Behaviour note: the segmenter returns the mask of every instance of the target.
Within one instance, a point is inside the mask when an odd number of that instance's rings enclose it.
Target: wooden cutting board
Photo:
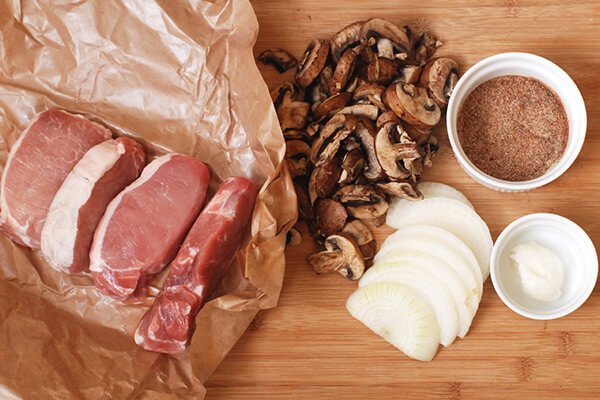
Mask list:
[[[450,398],[455,399],[600,398],[600,295],[598,288],[581,308],[567,317],[551,321],[533,321],[515,314],[501,302],[488,279],[480,307],[469,334],[448,348],[443,348],[432,362],[424,363],[410,360],[351,317],[345,309],[344,302],[357,285],[336,275],[316,276],[304,258],[315,248],[307,236],[300,246],[288,248],[286,277],[278,308],[261,313],[208,382],[208,399],[417,399]],[[596,0],[581,1],[545,0],[479,0],[456,2],[445,0],[425,1],[253,0],[260,26],[260,33],[255,48],[256,55],[268,48],[281,47],[300,57],[310,38],[327,38],[351,21],[377,16],[431,30],[445,43],[438,53],[455,57],[464,70],[479,60],[496,53],[512,51],[530,52],[547,58],[558,64],[575,80],[585,99],[588,115],[588,136],[582,152],[573,166],[553,184],[527,193],[511,194],[495,192],[478,185],[463,172],[454,158],[442,127],[436,131],[442,145],[433,167],[425,172],[424,179],[450,184],[465,193],[488,224],[495,238],[508,223],[525,214],[537,212],[557,213],[573,220],[586,230],[596,244],[600,247],[600,2]],[[258,64],[270,88],[291,77],[291,72],[281,76],[271,67]],[[377,232],[378,244],[392,231],[388,228]]]

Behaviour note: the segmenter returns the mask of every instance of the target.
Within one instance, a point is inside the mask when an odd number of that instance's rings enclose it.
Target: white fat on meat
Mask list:
[[[41,236],[42,252],[51,265],[58,269],[73,273],[87,270],[89,263],[89,252],[94,232],[109,202],[138,177],[144,165],[145,153],[141,145],[131,138],[122,137],[104,142],[93,147],[86,153],[70,172],[57,192],[50,206]]]

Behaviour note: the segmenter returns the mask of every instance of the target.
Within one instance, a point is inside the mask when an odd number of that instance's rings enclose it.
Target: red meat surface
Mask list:
[[[91,148],[74,167],[65,180],[52,201],[41,236],[41,249],[48,263],[58,269],[73,273],[87,270],[89,265],[89,253],[94,232],[109,202],[138,177],[144,167],[145,155],[142,146],[132,139],[122,137],[117,139],[103,142]]]
[[[143,317],[139,324],[135,334],[135,342],[146,350],[163,353],[175,354],[184,350],[194,328],[194,318],[224,276],[240,245],[247,225],[251,216],[258,190],[257,184],[245,178],[235,177],[225,181],[197,219],[171,266],[170,274],[163,289],[157,298],[153,306]]]
[[[51,202],[67,176],[85,153],[92,147],[111,138],[111,132],[106,128],[83,117],[60,111],[53,110],[40,113],[20,136],[11,149],[2,177],[0,200],[0,229],[15,242],[39,250],[41,233]]]
[[[110,202],[95,232],[90,254],[90,270],[97,286],[104,294],[123,300],[139,295],[138,289],[143,289],[148,277],[161,271],[175,255],[180,245],[201,209],[209,181],[209,172],[205,164],[192,157],[179,154],[167,154],[153,161],[145,167],[140,177],[126,188]]]

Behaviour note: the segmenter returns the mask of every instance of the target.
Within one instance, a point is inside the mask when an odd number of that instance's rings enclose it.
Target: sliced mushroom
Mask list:
[[[431,59],[424,68],[420,81],[420,85],[427,88],[432,99],[442,108],[447,105],[451,94],[458,79],[458,64],[452,59],[445,57]]]
[[[324,67],[328,57],[329,51],[329,42],[313,39],[305,51],[302,60],[299,65],[295,76],[296,82],[300,87],[307,87],[317,78]]]
[[[380,164],[389,178],[393,180],[405,179],[410,176],[409,172],[404,165],[404,160],[420,158],[421,156],[416,144],[412,141],[407,143],[393,143],[392,138],[394,135],[399,136],[403,133],[402,126],[393,122],[389,122],[378,131],[376,139],[376,153]]]
[[[302,131],[298,129],[288,129],[287,131],[283,132],[283,136],[286,141],[291,140],[302,140],[306,142],[310,140],[310,136],[307,135],[305,131]]]
[[[372,18],[364,23],[361,29],[361,43],[366,44],[370,46],[375,45],[380,53],[378,57],[384,57],[392,59],[405,59],[409,55],[410,49],[410,39],[405,28],[400,27],[387,20],[380,18]]]
[[[353,101],[359,104],[367,103],[368,104],[372,104],[378,107],[381,111],[385,111],[386,109],[385,105],[383,104],[382,97],[385,87],[377,84],[369,83],[364,83],[356,88],[353,95]]]
[[[310,160],[314,165],[318,164],[322,154],[328,146],[327,154],[331,155],[335,154],[341,143],[350,134],[353,132],[358,121],[355,116],[343,114],[336,114],[328,121],[320,131],[318,136],[313,142],[310,155]]]
[[[396,74],[397,70],[395,63],[387,59],[378,57],[369,63],[367,73],[367,82],[375,83],[383,85],[387,85],[393,79]]]
[[[294,179],[293,182],[297,197],[299,214],[304,219],[308,221],[312,221],[314,215],[312,206],[307,189],[308,184],[307,184],[305,179]]]
[[[292,178],[299,176],[306,176],[308,172],[308,160],[311,148],[309,147],[307,143],[301,140],[291,140],[286,143],[286,153],[285,157],[288,163],[288,167]]]
[[[280,107],[283,104],[288,104],[294,101],[298,100],[298,88],[294,83],[290,82],[283,82],[276,86],[270,93],[273,103],[276,109]]]
[[[333,115],[346,106],[351,99],[353,94],[346,92],[341,93],[337,94],[330,97],[325,100],[313,109],[313,118],[316,120],[320,120],[325,117]]]
[[[299,231],[295,228],[292,228],[288,231],[287,236],[287,245],[294,246],[301,244],[302,240],[302,236]]]
[[[350,93],[354,93],[354,92],[358,86],[364,83],[364,80],[359,77],[355,75],[352,79],[347,85],[345,89],[345,91]]]
[[[358,147],[346,153],[344,157],[341,165],[342,171],[340,177],[338,181],[341,185],[349,184],[355,181],[361,173],[363,169],[365,160],[362,152]]]
[[[429,33],[425,31],[419,38],[415,43],[414,50],[414,58],[418,65],[422,65],[426,64],[428,60],[432,57],[438,48],[442,46],[442,42],[438,41],[436,37]]]
[[[374,226],[376,227],[380,227],[385,224],[386,220],[386,216],[387,212],[383,214],[382,215],[372,219],[371,221]]]
[[[354,105],[348,106],[339,111],[339,113],[344,114],[348,114],[363,117],[375,121],[377,118],[379,112],[379,108],[375,105],[371,104],[356,104]]]
[[[394,79],[394,83],[399,82],[403,83],[416,84],[419,80],[422,70],[422,66],[405,65],[398,68],[397,73],[398,71],[398,76]]]
[[[281,73],[285,72],[290,69],[295,67],[297,64],[296,58],[286,51],[282,49],[269,49],[264,51],[259,55],[258,60],[266,64],[272,65]]]
[[[301,130],[305,128],[310,110],[310,104],[306,102],[294,101],[293,102],[282,104],[276,109],[282,131],[285,131],[289,129],[296,129]]]
[[[305,131],[307,135],[311,140],[318,136],[319,133],[321,129],[321,125],[317,122],[311,122],[307,127]]]
[[[393,122],[401,125],[401,121],[397,115],[392,111],[386,111],[379,116],[376,121],[376,128],[377,130],[381,129],[382,126],[389,122]]]
[[[348,185],[337,190],[333,196],[333,199],[340,202],[346,207],[348,214],[355,218],[364,219],[374,219],[386,213],[389,206],[385,194],[378,189],[374,187],[366,185]]]
[[[330,82],[329,89],[329,94],[336,94],[342,91],[346,86],[351,77],[353,76],[357,61],[357,54],[351,49],[347,49],[342,55],[337,64]]]
[[[325,241],[325,245],[326,251],[321,252],[310,255],[307,260],[313,267],[316,273],[320,274],[335,271],[347,278],[353,280],[359,279],[363,274],[365,270],[365,263],[358,246],[354,240],[349,236],[345,234],[330,235]]]
[[[342,143],[342,147],[346,152],[350,152],[356,149],[360,149],[361,147],[360,143],[357,140],[354,136],[349,136],[349,137],[345,139]]]
[[[405,131],[412,140],[413,140],[419,145],[426,143],[430,136],[432,131],[431,128],[423,128],[417,127],[410,125],[405,125],[404,128]]]
[[[344,139],[346,139],[353,131],[349,129],[342,129],[335,134],[330,142],[326,144],[322,151],[318,156],[318,158],[315,164],[316,167],[320,166],[326,160],[331,159],[336,156]]]
[[[424,198],[422,193],[410,182],[406,181],[399,181],[395,182],[380,183],[376,186],[381,189],[385,193],[392,196],[396,196],[415,201],[417,200],[421,200]]]
[[[306,88],[307,94],[307,99],[312,103],[321,102],[325,100],[329,95],[329,87],[333,73],[333,68],[330,64],[326,64],[317,78]]]
[[[324,198],[317,200],[314,207],[315,219],[320,235],[325,237],[340,232],[345,226],[348,215],[345,208],[341,203],[328,198]]]
[[[364,118],[359,118],[354,134],[360,145],[364,155],[365,155],[365,164],[363,173],[366,179],[373,181],[377,181],[385,177],[385,173],[378,161],[375,148],[375,143],[376,131],[372,123],[368,120]]]
[[[427,167],[431,167],[432,163],[432,159],[435,154],[439,148],[439,144],[438,140],[435,136],[431,135],[430,135],[427,140],[426,144],[425,145],[425,151],[426,153],[423,159],[423,165]]]
[[[411,84],[394,83],[388,87],[384,93],[383,99],[385,104],[403,120],[412,125],[419,127],[427,128],[432,127],[438,123],[441,117],[441,113],[440,109],[437,105],[429,96],[425,88],[415,86]]]
[[[363,23],[363,21],[357,21],[345,27],[332,36],[330,41],[331,53],[333,60],[337,62],[345,51],[349,48],[357,48],[360,44],[360,34]]]
[[[352,237],[359,247],[364,259],[367,260],[373,258],[376,252],[376,241],[370,229],[363,223],[359,220],[353,220],[345,224],[342,232]]]
[[[329,196],[335,189],[341,173],[341,167],[338,160],[335,157],[330,159],[324,159],[321,165],[314,168],[310,178],[308,188],[310,203],[314,204],[318,198],[324,198]]]

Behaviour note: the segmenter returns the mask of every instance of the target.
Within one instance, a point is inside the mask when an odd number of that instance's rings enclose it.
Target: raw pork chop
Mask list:
[[[0,229],[15,242],[36,249],[40,249],[40,236],[49,207],[56,193],[69,173],[82,156],[93,146],[111,138],[111,132],[103,126],[92,122],[83,117],[60,111],[53,110],[40,113],[22,134],[11,149],[6,166],[3,172],[0,199]]]
[[[89,253],[94,232],[109,202],[128,185],[138,177],[144,166],[145,154],[142,146],[132,139],[122,137],[117,139],[103,142],[91,148],[74,167],[65,180],[52,201],[41,235],[41,249],[48,263],[54,267],[69,272],[80,272],[88,269],[89,263]]]
[[[144,315],[135,333],[135,342],[146,350],[171,354],[178,353],[184,350],[194,327],[194,319],[196,314],[222,279],[239,247],[252,212],[258,189],[254,182],[239,177],[226,180],[195,222],[183,245],[172,264],[169,276],[162,291],[157,298],[152,308]]]
[[[185,236],[201,209],[209,181],[209,172],[205,164],[187,155],[175,154],[167,154],[155,160],[146,166],[139,178],[126,188],[110,202],[95,232],[90,254],[90,270],[98,288],[107,295],[123,300],[131,298],[138,289],[144,288],[147,277],[162,270],[175,255]]]

